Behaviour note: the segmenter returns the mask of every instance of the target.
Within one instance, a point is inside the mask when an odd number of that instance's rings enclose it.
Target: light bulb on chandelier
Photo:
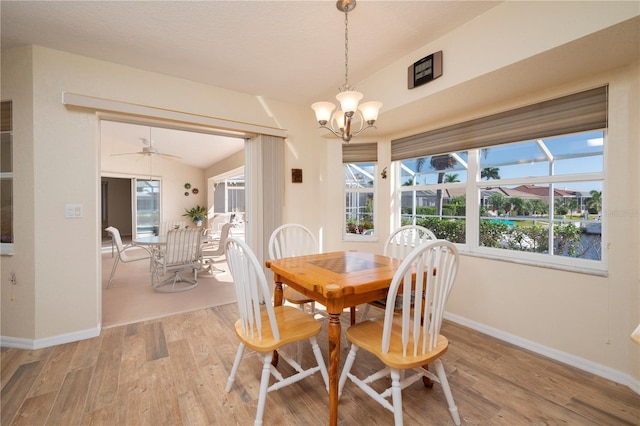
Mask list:
[[[354,9],[356,5],[356,0],[341,0],[336,2],[336,7],[345,14],[345,82],[336,97],[341,106],[332,116],[332,113],[336,107],[332,102],[316,102],[310,106],[315,111],[316,119],[321,127],[329,130],[336,136],[342,139],[346,144],[353,138],[368,128],[373,127],[378,117],[378,113],[382,106],[382,103],[375,101],[371,101],[358,105],[364,94],[352,89],[348,81],[348,13]],[[360,127],[353,133],[351,126],[353,120],[356,116],[360,118]]]

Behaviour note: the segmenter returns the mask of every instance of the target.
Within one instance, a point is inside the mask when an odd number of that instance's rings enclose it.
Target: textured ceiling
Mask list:
[[[306,105],[334,93],[344,81],[344,14],[336,9],[334,0],[326,1],[1,1],[2,48],[28,44],[38,45],[274,99]],[[355,84],[370,74],[483,13],[501,2],[465,1],[361,1],[349,15],[349,80]]]
[[[297,104],[308,109],[310,123],[314,116],[308,105],[317,100],[332,99],[344,80],[344,14],[336,9],[334,0],[316,1],[13,1],[1,0],[1,48],[33,44],[255,95]],[[444,121],[453,114],[458,116],[529,93],[563,84],[637,61],[640,56],[640,17],[636,17],[503,68],[404,106],[382,111],[377,135],[395,135],[414,128],[424,121],[424,110],[432,121]],[[495,7],[502,2],[464,1],[390,1],[360,0],[349,16],[349,82],[355,86],[368,76]],[[174,133],[155,131],[154,143],[159,150],[182,157],[187,163],[204,167],[227,155],[231,146],[242,150],[242,141],[211,139],[210,144],[225,144],[224,149],[192,150],[189,134],[181,135],[177,144]],[[131,144],[132,150],[138,150],[149,129],[139,129],[127,135],[122,129],[113,129],[120,142]],[[165,142],[163,134],[174,135]],[[106,141],[113,136],[102,134]]]
[[[334,1],[4,1],[0,1],[2,49],[32,44],[264,97],[307,106],[316,100],[331,99],[344,81],[344,14],[337,10]],[[349,78],[351,85],[368,76],[371,70],[377,70],[472,19],[501,2],[465,1],[361,1],[349,15]],[[241,140],[207,136],[207,143],[217,149],[201,150],[203,135],[158,130],[153,132],[155,145],[160,151],[180,156],[185,163],[203,168],[241,149],[244,145]],[[139,126],[107,124],[103,128],[102,143],[118,142],[130,145],[130,152],[138,151],[150,129]]]

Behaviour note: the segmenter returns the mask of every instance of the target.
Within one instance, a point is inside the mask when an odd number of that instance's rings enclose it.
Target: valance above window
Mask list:
[[[607,85],[597,88],[535,104],[410,136],[391,141],[391,153],[392,161],[423,157],[478,148],[485,148],[490,146],[592,130],[607,128]]]
[[[343,163],[358,163],[377,162],[377,143],[350,143],[342,146]]]

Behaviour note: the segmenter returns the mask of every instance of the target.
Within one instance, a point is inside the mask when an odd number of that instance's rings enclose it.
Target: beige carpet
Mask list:
[[[149,268],[149,262],[145,260],[128,263],[119,262],[110,289],[106,288],[114,260],[110,252],[102,254],[102,324],[103,328],[133,323],[145,320],[236,302],[236,297],[231,275],[225,262],[216,263],[216,266],[228,272],[212,276],[208,274],[198,274],[198,286],[194,289],[178,293],[161,293],[154,290],[151,285],[151,274]],[[190,274],[186,270],[183,274]]]

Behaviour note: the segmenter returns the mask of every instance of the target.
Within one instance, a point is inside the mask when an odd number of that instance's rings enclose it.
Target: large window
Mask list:
[[[399,192],[401,225],[416,224],[425,226],[435,231],[436,226],[438,231],[437,237],[455,242],[464,243],[466,239],[465,234],[465,227],[466,185],[468,178],[468,165],[467,152],[459,152],[442,155],[438,155],[400,161],[400,185]]]
[[[348,163],[344,164],[345,182],[345,202],[344,206],[345,218],[345,238],[352,239],[356,238],[360,239],[365,237],[372,238],[375,234],[374,205],[375,163]]]
[[[513,111],[461,124],[392,142],[392,158],[398,183],[397,190],[400,224],[414,223],[428,227],[439,237],[464,245],[463,249],[469,252],[521,261],[596,272],[603,270],[602,247],[603,218],[602,212],[606,134],[606,86]],[[438,139],[444,147],[455,148],[448,152],[438,151]]]
[[[344,201],[343,210],[344,214],[343,235],[344,240],[375,241],[375,183],[377,156],[377,143],[351,143],[342,145],[342,150],[344,177]]]
[[[12,130],[12,101],[2,101],[1,106],[0,173],[0,254],[9,254],[13,253],[14,234],[13,231],[13,162],[12,153],[13,149]]]
[[[216,182],[216,186],[214,194],[214,211],[217,213],[241,213],[245,212],[245,184],[244,175],[237,175]]]
[[[154,231],[157,231],[160,224],[160,197],[161,183],[159,180],[145,179],[135,179],[136,196],[135,217],[136,230],[135,235],[138,237],[148,235],[153,235]]]
[[[601,210],[604,158],[604,131],[594,131],[498,146],[483,150],[479,155],[481,175],[487,181],[480,188],[480,245],[504,249],[542,253],[601,261]]]

